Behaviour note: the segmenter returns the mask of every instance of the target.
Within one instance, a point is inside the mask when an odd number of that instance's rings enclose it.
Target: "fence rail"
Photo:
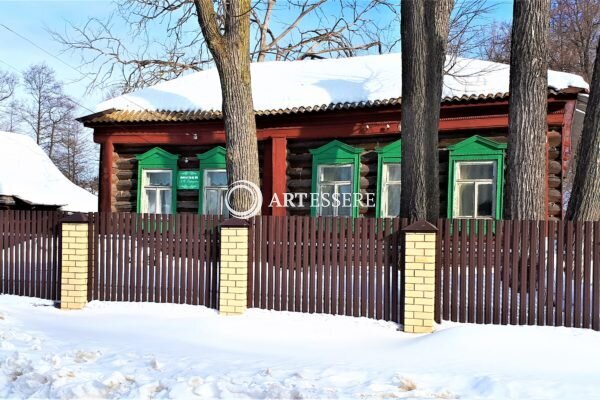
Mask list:
[[[438,224],[437,276],[440,282],[436,296],[436,319],[463,322],[482,323],[561,326],[600,329],[600,222],[510,221],[485,222],[440,220]]]
[[[339,218],[281,217],[261,216],[251,220],[249,236],[249,256],[248,306],[274,310],[337,314],[381,319],[399,322],[404,318],[400,300],[404,297],[400,264],[400,256],[403,246],[399,231],[407,224],[405,220],[395,219]]]
[[[0,294],[10,294],[35,297],[52,300],[58,300],[60,289],[60,227],[59,223],[63,213],[47,211],[10,211],[0,211]]]
[[[107,301],[133,301],[194,304],[216,308],[218,304],[218,279],[219,245],[218,225],[223,219],[217,216],[201,216],[194,214],[156,215],[125,213],[97,213],[90,216],[90,236],[91,268],[88,298]]]

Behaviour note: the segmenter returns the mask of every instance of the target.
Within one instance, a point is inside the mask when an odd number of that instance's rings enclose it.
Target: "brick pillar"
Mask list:
[[[225,221],[221,224],[220,259],[219,309],[220,314],[225,315],[241,315],[247,308],[247,301],[248,259],[248,225],[247,221],[236,219],[230,219]]]
[[[405,291],[404,306],[404,331],[410,333],[431,333],[433,329],[434,316],[435,278],[436,238],[437,227],[425,221],[418,221],[403,229],[405,233],[405,272],[404,287]]]
[[[83,214],[74,214],[64,218],[61,222],[62,248],[61,249],[61,277],[60,308],[71,310],[82,309],[87,302],[88,282],[88,227],[87,216]]]

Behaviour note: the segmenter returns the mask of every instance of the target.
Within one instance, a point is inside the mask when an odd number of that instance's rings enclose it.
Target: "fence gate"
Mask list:
[[[403,296],[401,251],[403,246],[399,231],[407,225],[406,220],[394,219],[299,217],[283,217],[261,216],[250,220],[249,245],[248,306],[274,310],[337,314],[359,317],[367,317],[399,322],[403,320],[403,308],[400,303]]]
[[[436,295],[436,319],[476,323],[564,326],[600,329],[600,222],[526,221],[497,221],[439,220],[438,225],[439,231],[437,251],[437,275],[440,283]]]
[[[174,215],[164,215],[124,213],[96,213],[90,215],[90,255],[91,265],[88,299],[93,300],[175,303],[201,305],[214,308],[218,307],[218,281],[219,243],[218,226],[223,219],[218,216],[204,216],[181,213]]]
[[[57,301],[60,293],[60,220],[63,214],[55,211],[20,211],[0,211],[0,294],[10,294],[42,298]]]

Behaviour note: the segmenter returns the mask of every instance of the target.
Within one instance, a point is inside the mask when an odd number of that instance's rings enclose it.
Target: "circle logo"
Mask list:
[[[259,187],[252,182],[245,180],[239,180],[231,184],[225,196],[225,204],[231,216],[241,219],[247,219],[257,215],[262,207],[263,197]],[[231,195],[237,190],[243,190],[248,192],[252,201],[250,207],[246,210],[235,210],[231,205]]]

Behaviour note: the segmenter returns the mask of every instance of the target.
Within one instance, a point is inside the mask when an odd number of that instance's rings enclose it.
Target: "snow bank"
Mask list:
[[[56,309],[47,301],[0,295],[0,398],[257,398],[261,399],[290,398],[532,399],[591,399],[600,397],[600,332],[559,328],[443,324],[436,334],[412,335],[397,332],[395,324],[359,318],[250,310],[242,317],[223,317],[205,307],[165,304],[92,302],[85,310],[67,312]]]
[[[35,143],[33,139],[25,135],[0,131],[0,195],[16,197],[26,202],[40,205],[61,206],[61,210],[70,211],[90,212],[97,210],[97,197],[68,180],[53,163],[42,149]]]
[[[334,103],[361,102],[401,98],[401,54],[387,54],[335,59],[292,61],[278,61],[253,63],[251,67],[254,107],[258,111],[326,105]],[[100,103],[96,111],[104,111],[112,108],[126,110],[216,111],[221,109],[221,96],[220,83],[216,69],[197,72]],[[509,65],[471,59],[459,58],[453,66],[450,74],[445,77],[442,97],[504,93],[509,91]],[[549,86],[556,89],[563,89],[571,86],[583,88],[589,87],[580,76],[561,72],[549,71]]]

